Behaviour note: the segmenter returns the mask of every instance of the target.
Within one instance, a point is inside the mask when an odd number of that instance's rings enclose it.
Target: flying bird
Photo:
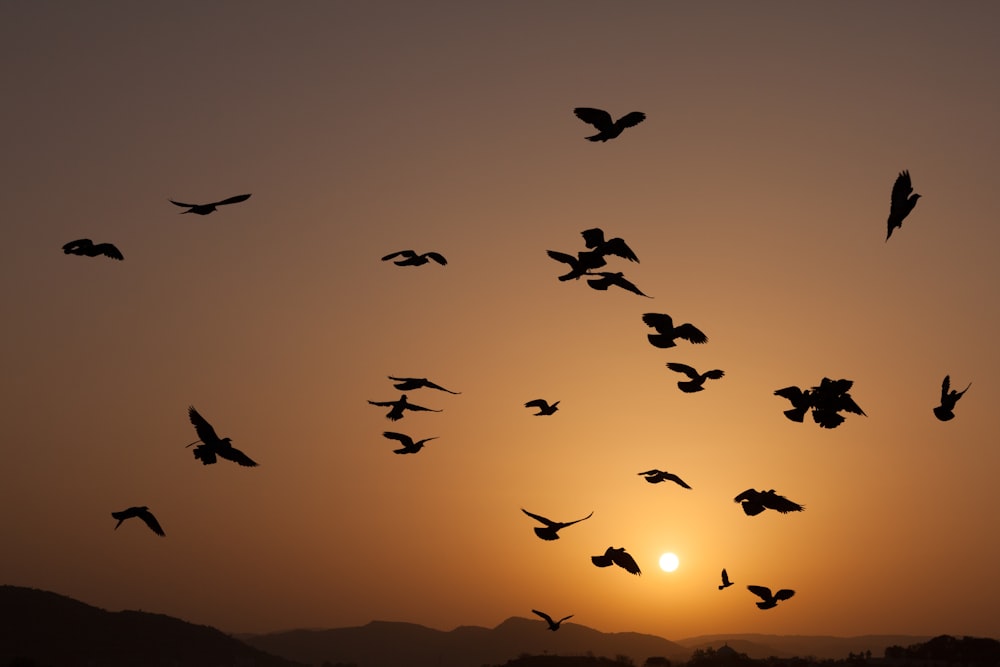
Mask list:
[[[65,254],[73,254],[83,256],[94,257],[101,255],[117,260],[123,260],[124,256],[118,248],[110,243],[106,243],[94,244],[92,240],[84,238],[72,241],[63,245],[62,248]]]
[[[602,254],[591,251],[582,251],[575,256],[571,254],[550,250],[546,250],[548,256],[555,260],[569,265],[570,268],[568,272],[558,277],[559,281],[567,281],[573,279],[578,279],[582,276],[589,275],[590,270],[600,268],[606,265],[606,261]]]
[[[625,279],[623,272],[608,272],[589,272],[584,275],[594,276],[586,281],[592,289],[605,291],[612,286],[616,286],[643,297],[652,298],[642,292],[636,285]]]
[[[755,604],[761,609],[770,609],[775,607],[779,601],[790,599],[796,592],[790,589],[781,589],[772,594],[770,588],[762,586],[748,585],[748,590],[763,600]]]
[[[186,207],[190,209],[181,213],[194,213],[200,215],[207,215],[217,210],[218,206],[233,204],[245,201],[250,198],[251,194],[243,194],[227,198],[223,200],[205,204],[196,204],[184,203],[173,200],[168,200],[173,204],[180,207]]]
[[[537,408],[538,412],[534,413],[534,416],[545,416],[554,414],[558,409],[560,401],[556,401],[550,405],[545,399],[536,399],[527,402],[523,405],[527,408]]]
[[[846,419],[838,413],[843,411],[863,416],[868,416],[855,401],[848,392],[853,385],[853,381],[845,379],[834,380],[824,377],[819,385],[811,389],[810,399],[814,421],[822,428],[836,428]]]
[[[971,386],[971,381],[965,389],[960,392],[954,390],[950,390],[950,376],[946,375],[942,383],[940,405],[933,409],[935,416],[942,421],[948,421],[954,418],[953,410],[958,401]]]
[[[639,567],[631,555],[623,548],[608,547],[604,554],[591,557],[593,564],[598,567],[607,567],[611,565],[616,565],[635,575],[642,575]]]
[[[590,518],[593,514],[593,511],[585,517],[573,521],[565,522],[561,522],[553,521],[545,517],[530,512],[522,508],[521,512],[545,525],[532,528],[536,535],[540,538],[547,541],[551,541],[559,539],[558,531],[562,529]]]
[[[804,506],[789,500],[785,497],[777,494],[773,489],[761,492],[751,488],[742,492],[734,498],[734,502],[740,503],[745,514],[749,516],[755,516],[767,509],[771,509],[783,514],[795,511],[799,512],[805,510]]]
[[[368,400],[369,404],[384,407],[392,407],[386,416],[390,420],[395,421],[403,418],[405,410],[420,411],[443,412],[440,409],[436,410],[424,407],[408,402],[406,394],[402,394],[398,400],[394,401],[382,401],[380,402]]]
[[[608,112],[600,109],[583,107],[574,108],[574,113],[580,120],[594,126],[599,133],[585,138],[593,142],[599,141],[603,142],[618,137],[624,129],[634,126],[645,120],[646,116],[643,112],[634,111],[627,114],[615,121]]]
[[[812,406],[811,393],[810,389],[802,390],[796,386],[790,386],[773,391],[775,395],[791,400],[792,408],[784,411],[783,414],[790,420],[801,423],[804,421],[804,416]]]
[[[420,266],[426,264],[431,260],[443,266],[447,264],[446,258],[438,252],[427,252],[420,255],[413,250],[407,249],[385,255],[380,260],[387,261],[397,257],[403,257],[392,263],[398,266]]]
[[[425,378],[412,378],[388,376],[390,380],[395,381],[394,388],[404,391],[409,391],[424,388],[435,389],[456,395],[462,393],[449,390]]]
[[[547,614],[538,610],[532,609],[533,613],[539,616],[547,622],[549,631],[557,631],[560,627],[561,623],[573,617],[572,614],[564,617],[556,621],[554,620]]]
[[[638,475],[644,476],[645,480],[650,483],[654,484],[666,481],[671,481],[686,489],[692,489],[689,485],[676,475],[665,471],[661,471],[657,469],[653,469],[638,473]]]
[[[591,228],[581,232],[586,247],[601,256],[613,255],[637,263],[640,261],[634,252],[621,237],[616,237],[609,239],[605,239],[605,234],[601,228]]]
[[[219,438],[214,429],[196,410],[193,406],[189,406],[189,418],[200,439],[190,443],[187,447],[200,443],[194,450],[194,458],[202,461],[203,466],[216,463],[218,457],[235,462],[244,467],[253,467],[259,465],[245,454],[231,445],[231,438]]]
[[[419,452],[428,441],[439,438],[436,436],[415,441],[408,435],[396,432],[389,432],[387,431],[382,434],[386,438],[399,441],[403,446],[398,449],[394,449],[392,453],[401,454],[414,454]]]
[[[695,344],[703,344],[708,342],[708,337],[699,329],[688,322],[674,327],[673,321],[670,315],[655,313],[646,313],[642,315],[642,322],[656,330],[657,334],[648,334],[647,338],[652,345],[658,348],[670,348],[676,345],[675,340],[679,338]]]
[[[730,580],[727,571],[724,567],[721,572],[721,579],[722,583],[718,587],[720,591],[734,584]]]
[[[692,393],[704,390],[704,384],[707,379],[721,379],[724,375],[724,371],[716,369],[700,373],[690,366],[684,364],[673,362],[666,362],[667,369],[684,374],[689,378],[689,381],[680,381],[676,384],[684,393]]]
[[[890,210],[887,222],[887,230],[886,242],[890,238],[894,230],[901,227],[903,221],[912,211],[921,195],[917,194],[911,194],[913,190],[908,169],[900,172],[892,188]]]
[[[126,520],[130,518],[137,517],[141,519],[154,533],[160,536],[165,536],[165,533],[157,520],[149,510],[147,506],[134,506],[122,511],[112,512],[111,516],[119,522],[115,526],[115,530]]]

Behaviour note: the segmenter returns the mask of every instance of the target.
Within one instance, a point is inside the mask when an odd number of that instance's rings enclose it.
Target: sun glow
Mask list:
[[[679,566],[679,559],[676,554],[670,552],[662,554],[659,560],[659,565],[662,570],[666,572],[674,572]]]

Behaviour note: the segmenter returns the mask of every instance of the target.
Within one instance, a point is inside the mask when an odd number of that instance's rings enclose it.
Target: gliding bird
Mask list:
[[[574,109],[574,113],[580,120],[594,126],[599,133],[585,138],[593,142],[599,141],[603,142],[618,137],[624,129],[637,125],[646,118],[644,113],[636,111],[631,112],[615,121],[607,111],[594,108],[579,107]]]
[[[734,502],[740,503],[745,514],[749,516],[755,516],[761,513],[766,509],[771,509],[783,514],[795,511],[800,512],[804,510],[804,506],[789,500],[785,497],[777,494],[773,489],[761,492],[751,488],[742,492],[734,498]]]
[[[522,512],[528,516],[544,524],[544,527],[538,526],[533,528],[536,535],[540,538],[547,541],[551,541],[559,539],[558,531],[564,528],[585,520],[590,518],[593,514],[593,512],[580,519],[568,522],[561,522],[553,521],[547,518],[530,512],[522,508]]]
[[[650,470],[638,473],[638,475],[642,475],[647,482],[654,484],[666,481],[671,481],[686,489],[692,489],[689,485],[676,475],[665,471],[661,471],[657,469]]]
[[[755,604],[761,609],[770,609],[775,607],[779,601],[789,599],[794,596],[795,591],[791,589],[780,589],[772,595],[771,591],[768,587],[752,585],[748,585],[748,590],[763,600]]]
[[[720,591],[734,584],[730,580],[727,571],[724,567],[721,572],[721,579],[722,583],[718,587]]]
[[[971,386],[971,381],[965,389],[960,392],[954,390],[950,390],[950,376],[946,375],[942,383],[940,405],[933,409],[935,416],[942,421],[948,421],[954,418],[953,410],[958,401]]]
[[[184,203],[173,200],[168,200],[172,203],[177,206],[190,208],[188,210],[181,213],[194,213],[200,215],[207,215],[217,210],[218,206],[233,204],[245,201],[250,198],[251,194],[242,194],[219,201],[205,204],[194,204]]]
[[[368,400],[369,404],[384,407],[392,407],[386,416],[390,420],[395,421],[403,418],[405,410],[420,411],[443,412],[440,409],[436,410],[424,407],[414,404],[408,402],[406,394],[402,394],[398,400],[394,401],[384,401],[380,402]]]
[[[641,575],[640,569],[632,556],[623,548],[608,547],[604,554],[591,557],[593,564],[598,567],[607,567],[611,565],[616,565],[630,573],[636,575]]]
[[[689,323],[685,323],[675,327],[671,315],[655,313],[646,313],[642,315],[642,322],[656,330],[657,334],[648,334],[647,338],[652,345],[659,348],[670,348],[676,345],[674,341],[679,338],[695,344],[705,344],[708,340],[707,336],[695,326]]]
[[[390,380],[395,381],[394,388],[404,391],[408,391],[423,388],[437,389],[452,394],[459,394],[462,392],[454,392],[428,380],[427,378],[409,378],[388,376]]]
[[[219,438],[214,429],[196,410],[193,406],[189,406],[189,418],[199,437],[195,442],[190,443],[187,447],[200,443],[194,450],[194,457],[199,460],[205,465],[215,464],[218,457],[235,462],[244,467],[253,467],[259,465],[241,451],[231,446],[231,438]]]
[[[393,263],[398,266],[420,266],[426,264],[431,260],[443,266],[448,263],[444,256],[437,252],[427,252],[422,254],[418,254],[413,250],[407,249],[385,255],[380,260],[387,261],[397,257],[403,257]]]
[[[117,260],[123,260],[124,256],[118,248],[110,243],[106,243],[94,244],[92,240],[84,238],[69,242],[63,245],[62,248],[65,254],[73,254],[83,256],[95,257],[101,255]]]
[[[400,454],[414,454],[419,452],[428,441],[439,438],[436,436],[415,441],[408,435],[396,432],[384,432],[383,435],[386,438],[396,440],[402,443],[402,447],[398,449],[393,450],[393,453]]]
[[[648,298],[652,298],[645,294],[634,284],[624,278],[623,272],[608,272],[589,272],[584,275],[592,277],[586,281],[590,287],[596,290],[606,291],[610,286],[616,286],[633,293]]]
[[[574,616],[572,614],[564,617],[556,621],[554,620],[547,614],[538,610],[532,609],[532,612],[545,620],[548,625],[548,630],[553,631],[557,631],[563,621],[565,621]]]
[[[558,410],[558,406],[561,401],[556,401],[550,405],[545,399],[535,399],[525,403],[523,407],[530,408],[537,408],[538,412],[534,413],[534,416],[542,416],[551,415]]]
[[[125,510],[111,513],[112,517],[119,522],[115,525],[115,530],[126,520],[130,518],[137,517],[141,519],[154,533],[160,536],[165,536],[165,533],[156,519],[146,506],[134,506]]]
[[[698,392],[703,390],[706,379],[721,379],[724,375],[724,371],[716,369],[700,373],[692,367],[684,364],[673,362],[666,362],[667,368],[673,371],[685,374],[689,379],[689,381],[680,381],[676,384],[683,392],[688,393]]]

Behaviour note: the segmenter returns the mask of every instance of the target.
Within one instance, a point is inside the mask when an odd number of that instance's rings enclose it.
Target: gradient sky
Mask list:
[[[991,2],[181,2],[7,2],[0,4],[3,230],[9,244],[1,268],[4,462],[0,469],[3,583],[45,588],[109,609],[145,609],[239,633],[407,620],[443,629],[496,623],[537,608],[604,631],[641,631],[672,638],[727,632],[849,635],[880,632],[1000,635],[996,406],[1000,403],[996,166],[1000,134],[1000,6]],[[593,226],[626,240],[642,263],[610,262],[654,299],[555,280],[563,269],[544,252],[582,250],[581,231]],[[817,385],[823,376],[855,380],[852,395],[865,411],[833,431],[787,421],[777,387]],[[261,466],[201,465],[191,455],[190,404]],[[387,375],[426,376],[462,395],[419,390],[409,398],[444,412],[409,415],[394,424],[366,401],[397,399]],[[703,328],[711,341],[662,351],[647,344],[643,312],[664,312]],[[578,105],[647,113],[647,121],[602,145],[571,111]],[[801,514],[746,517],[731,498],[748,487],[776,490],[808,506]],[[903,226],[884,243],[891,185],[904,168],[923,197]],[[727,371],[701,394],[681,394],[667,360]],[[521,507],[562,521],[595,514],[550,544],[536,538]],[[81,236],[117,244],[126,261],[63,255],[60,245]],[[110,511],[148,504],[168,533],[162,540],[133,520],[115,531]],[[400,248],[440,251],[450,264],[402,269],[379,259]],[[167,200],[210,201],[246,192],[253,198],[208,216],[181,215]],[[628,548],[644,575],[595,568],[588,559],[611,545]],[[948,424],[933,417],[943,375],[970,389]],[[417,456],[396,456],[383,430],[438,437]],[[745,584],[795,588],[797,597],[762,613]],[[652,467],[677,472],[694,490],[645,484],[635,473]],[[540,397],[562,401],[556,416],[534,418],[522,403]],[[681,569],[667,575],[655,563],[665,550],[679,554]],[[722,566],[738,585],[717,591]]]

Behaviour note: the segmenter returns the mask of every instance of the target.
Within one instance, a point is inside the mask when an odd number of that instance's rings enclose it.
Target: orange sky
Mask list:
[[[641,631],[676,639],[705,633],[857,634],[885,632],[999,635],[995,476],[1000,462],[992,407],[1000,403],[996,172],[1000,9],[993,3],[882,2],[512,3],[315,2],[11,3],[0,4],[5,258],[1,266],[4,462],[0,469],[3,583],[47,588],[109,609],[142,608],[237,632],[367,624],[371,619],[411,621],[447,630],[462,624],[490,625],[537,608],[606,631]],[[593,226],[626,239],[642,263],[609,262],[654,299],[556,281],[563,269],[544,252],[582,250],[581,231]],[[855,380],[852,394],[865,411],[833,431],[785,420],[777,387],[816,385],[823,376]],[[201,465],[191,457],[190,404],[261,466]],[[462,395],[410,391],[412,401],[442,410],[390,422],[366,401],[397,398],[386,375],[426,376]],[[662,351],[647,344],[643,312],[663,312],[703,328],[711,341]],[[604,145],[583,140],[593,130],[571,114],[578,105],[647,113],[647,120]],[[801,514],[746,517],[731,498],[748,487],[773,488],[808,507]],[[892,181],[907,168],[922,199],[905,224],[884,242]],[[681,394],[667,360],[727,371],[701,394]],[[536,538],[520,507],[562,521],[595,514],[550,544]],[[641,577],[595,568],[588,559],[611,545],[627,548],[644,570]],[[126,261],[63,255],[61,245],[80,236],[117,244]],[[403,269],[378,259],[402,247],[443,252],[450,264]],[[932,416],[943,375],[970,389],[948,424]],[[148,504],[168,533],[162,540],[133,520],[115,531],[110,511]],[[253,198],[205,217],[184,215],[166,200],[209,201],[245,192]],[[762,613],[745,584],[795,588],[797,597]],[[396,456],[383,429],[437,438],[417,456]],[[645,484],[635,473],[653,467],[677,472],[694,490]],[[562,401],[554,417],[536,418],[521,404],[538,397]],[[664,550],[679,554],[681,569],[666,575],[655,566]],[[722,566],[738,585],[717,591]]]

